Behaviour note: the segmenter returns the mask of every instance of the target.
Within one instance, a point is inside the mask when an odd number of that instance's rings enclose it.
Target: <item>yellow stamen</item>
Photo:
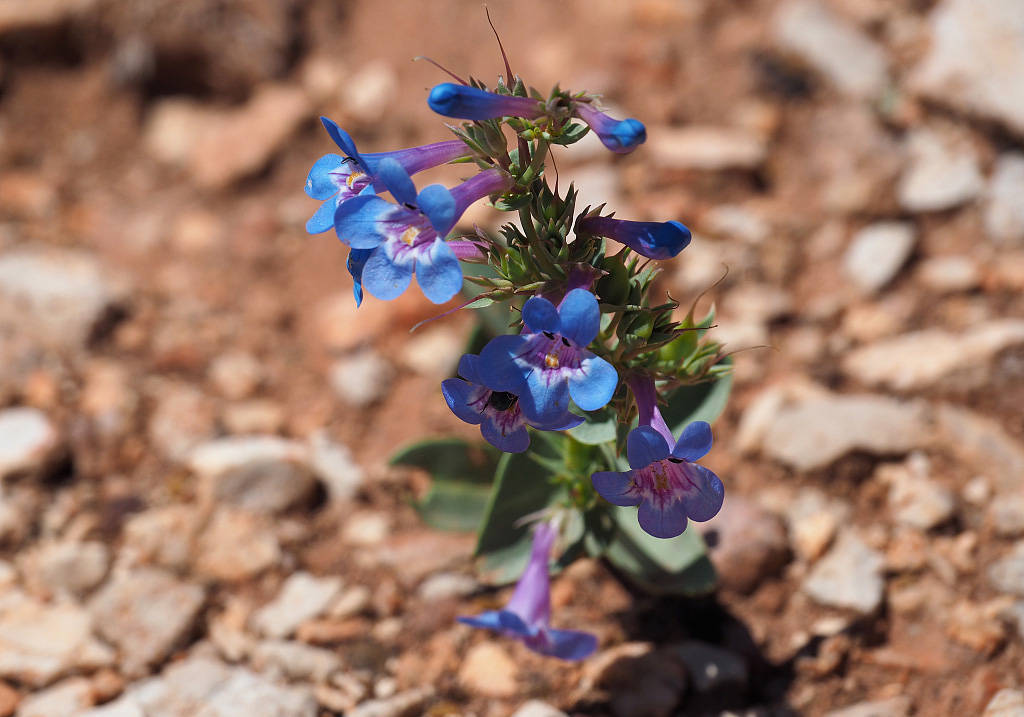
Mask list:
[[[400,237],[400,241],[401,241],[409,246],[412,246],[419,233],[419,230],[410,226],[404,231]]]
[[[365,176],[365,174],[357,171],[353,171],[346,179],[347,186],[351,189],[356,181]]]
[[[545,357],[544,361],[547,368],[555,369],[559,367],[559,363],[558,356],[554,353],[548,353]]]

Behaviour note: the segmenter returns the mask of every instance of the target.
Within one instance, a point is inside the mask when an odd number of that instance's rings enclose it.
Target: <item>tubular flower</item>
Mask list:
[[[534,534],[531,554],[528,564],[517,584],[513,596],[504,610],[490,611],[471,617],[458,617],[459,621],[470,626],[494,630],[523,642],[528,648],[543,655],[556,657],[566,660],[581,660],[593,653],[597,647],[597,638],[592,634],[580,631],[554,629],[550,627],[550,583],[548,569],[549,555],[556,537],[555,529],[548,522],[537,526]]]
[[[545,113],[543,104],[537,99],[492,93],[469,86],[450,83],[443,83],[434,87],[429,94],[428,103],[431,109],[441,115],[456,118],[472,120],[482,120],[508,116],[534,119]]]
[[[480,425],[483,438],[500,450],[512,453],[524,452],[531,442],[525,427],[528,425],[541,430],[562,430],[574,427],[582,423],[583,419],[567,411],[553,421],[547,423],[531,421],[524,417],[520,408],[518,396],[512,393],[492,390],[486,386],[480,375],[480,356],[466,354],[460,359],[458,373],[462,378],[448,379],[442,382],[442,393],[452,412],[463,421],[475,425]]]
[[[622,243],[637,253],[649,258],[660,260],[670,259],[687,247],[691,240],[691,232],[687,227],[677,221],[659,222],[643,222],[620,220],[609,217],[590,216],[580,219],[575,226],[575,232],[606,237]]]
[[[373,250],[365,257],[358,283],[377,298],[384,300],[394,299],[406,290],[414,272],[425,296],[434,303],[443,303],[451,299],[462,287],[462,274],[456,255],[443,239],[468,206],[482,197],[506,188],[511,180],[499,170],[485,170],[451,190],[439,185],[426,186],[418,195],[408,172],[393,158],[383,158],[376,163],[376,174],[385,187],[400,204],[391,203],[375,195],[363,194],[341,203],[335,212],[334,223],[339,238],[356,250]]]
[[[576,103],[576,115],[592,128],[606,148],[616,153],[624,154],[632,151],[646,140],[646,131],[644,125],[638,120],[631,118],[623,120],[617,120],[593,108],[589,103]]]
[[[627,455],[631,470],[624,472],[596,472],[591,477],[596,492],[613,504],[623,506],[639,506],[638,519],[640,526],[650,535],[660,538],[673,538],[686,530],[688,520],[705,521],[715,516],[720,509],[724,498],[724,488],[719,478],[711,471],[695,463],[709,451],[712,443],[711,428],[706,422],[698,421],[687,425],[674,447],[662,432],[649,425],[641,425],[631,431],[627,439]]]
[[[332,227],[335,211],[339,204],[362,193],[374,193],[384,188],[375,174],[380,161],[386,158],[394,159],[411,175],[428,168],[440,165],[462,157],[469,156],[470,152],[466,144],[458,140],[445,141],[391,152],[360,154],[350,136],[327,117],[320,117],[321,121],[328,133],[345,155],[326,154],[314,164],[306,180],[305,191],[313,199],[324,200],[321,206],[306,224],[307,233],[321,233]]]
[[[554,421],[567,412],[569,397],[583,410],[598,410],[611,399],[618,382],[617,372],[612,365],[585,348],[598,334],[600,323],[600,311],[595,295],[579,287],[568,292],[557,309],[550,301],[538,296],[531,297],[522,308],[523,334],[495,337],[481,352],[481,377],[494,390],[511,392],[520,396],[520,406],[527,419],[545,423]]]

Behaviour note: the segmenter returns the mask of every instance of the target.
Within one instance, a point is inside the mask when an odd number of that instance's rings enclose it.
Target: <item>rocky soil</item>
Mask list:
[[[411,291],[397,302],[353,304],[343,249],[331,235],[306,236],[302,225],[317,205],[301,193],[308,166],[332,147],[315,118],[326,113],[351,131],[362,149],[377,151],[444,139],[444,125],[425,108],[425,89],[446,77],[412,55],[429,55],[456,72],[493,81],[502,67],[478,2],[448,0],[427,3],[239,0],[5,0],[0,6],[0,717],[182,717],[678,715],[1024,715],[1024,6],[1017,0],[663,0],[492,3],[514,70],[533,85],[596,89],[617,112],[646,122],[649,142],[628,158],[608,157],[594,140],[559,156],[560,177],[629,218],[684,220],[696,239],[667,269],[662,287],[685,303],[717,304],[717,336],[736,351],[736,389],[707,462],[727,483],[726,507],[704,530],[722,581],[717,595],[699,600],[653,599],[629,590],[600,562],[578,562],[553,583],[557,625],[597,632],[602,650],[580,666],[555,663],[455,623],[453,617],[503,604],[508,592],[488,589],[473,577],[472,536],[426,530],[409,505],[425,478],[386,466],[394,448],[425,435],[474,435],[441,402],[437,383],[452,372],[474,319],[464,311],[407,332],[439,310]],[[466,221],[494,227],[498,214],[480,207]]]

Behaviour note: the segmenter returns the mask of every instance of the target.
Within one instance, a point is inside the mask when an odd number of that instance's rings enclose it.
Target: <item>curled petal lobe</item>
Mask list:
[[[630,466],[634,469],[643,468],[664,459],[669,456],[669,447],[664,437],[651,427],[647,426],[639,426],[628,434],[627,441],[627,455]]]
[[[363,298],[362,277],[366,262],[372,254],[374,250],[366,249],[352,249],[347,260],[347,268],[353,279],[353,291],[357,307],[360,306]]]
[[[612,472],[597,472],[592,475],[592,482],[596,491],[606,500],[614,505],[623,506],[635,506],[641,504],[642,498],[632,490],[633,484],[628,472]]]
[[[724,487],[718,476],[708,469],[696,464],[690,464],[688,467],[693,488],[685,493],[683,500],[686,512],[693,520],[702,521],[711,520],[720,510],[724,500]]]
[[[596,336],[599,330],[601,313],[596,297],[581,287],[568,292],[558,308],[558,314],[560,318],[560,333],[573,341],[581,347],[587,346]]]
[[[508,433],[502,432],[494,421],[485,421],[481,427],[481,434],[486,441],[503,452],[512,453],[522,453],[529,447],[530,439],[525,427],[520,426]]]
[[[665,504],[657,504],[651,501],[646,501],[640,505],[638,512],[638,522],[645,532],[655,537],[665,539],[676,537],[685,531],[688,521],[686,512],[682,502],[673,502]]]
[[[361,163],[361,158],[351,137],[335,123],[331,120],[323,116],[319,119],[332,139],[335,143],[347,156],[351,157]]]
[[[551,629],[547,635],[550,645],[542,653],[569,661],[576,661],[584,659],[596,651],[598,644],[597,637],[593,634],[580,631]]]
[[[415,269],[418,282],[425,296],[432,302],[437,304],[445,303],[455,296],[462,287],[463,278],[459,262],[449,247],[437,238],[426,254],[421,255],[416,262]]]
[[[402,165],[392,158],[385,158],[380,160],[376,167],[377,175],[387,189],[400,204],[407,204],[414,205],[416,201],[416,189],[412,179]]]
[[[305,193],[313,199],[326,200],[338,192],[338,188],[330,176],[330,172],[338,168],[344,160],[339,154],[327,154],[322,157],[314,164],[307,177],[305,188]]]
[[[479,370],[480,357],[474,354],[464,354],[460,359],[457,370],[458,375],[459,375],[471,383],[480,384],[484,383]]]
[[[546,331],[554,333],[558,333],[560,329],[559,313],[551,302],[541,297],[535,296],[527,300],[522,309],[522,317],[525,325],[531,332],[541,332]]]
[[[587,357],[586,353],[580,365],[580,371],[569,378],[569,393],[572,399],[581,409],[589,411],[599,409],[608,403],[612,397],[618,384],[618,376],[614,367],[607,361],[592,354]]]
[[[475,616],[460,616],[456,618],[458,622],[474,627],[496,630],[502,629],[501,616],[502,611],[488,611]]]
[[[472,425],[480,425],[484,419],[482,412],[470,405],[474,397],[474,388],[464,380],[455,378],[443,380],[442,385],[442,394],[451,411],[461,420]]]
[[[672,451],[673,456],[692,463],[706,455],[712,447],[712,434],[710,425],[703,421],[695,421],[687,425],[682,432]]]

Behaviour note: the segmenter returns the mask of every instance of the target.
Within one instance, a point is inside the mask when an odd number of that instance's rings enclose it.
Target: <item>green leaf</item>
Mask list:
[[[424,498],[413,504],[423,521],[432,527],[439,530],[468,532],[476,530],[482,520],[490,493],[490,486],[466,481],[452,481],[440,480],[434,482]]]
[[[543,468],[528,453],[504,454],[498,462],[492,490],[480,528],[475,554],[482,559],[483,579],[494,584],[506,584],[518,579],[529,557],[531,541],[530,525],[519,524],[522,518],[537,512],[566,497],[565,487],[550,482],[551,473]],[[555,442],[534,441],[530,450],[546,461],[555,460],[564,455]]]
[[[715,571],[707,556],[705,542],[692,524],[679,536],[667,540],[651,537],[637,523],[636,508],[611,507],[611,514],[618,531],[605,553],[609,562],[635,584],[653,594],[693,596],[706,594],[714,590],[716,579]]]
[[[586,418],[585,422],[567,431],[575,440],[587,445],[599,445],[616,440],[616,430],[618,421],[614,411],[608,409],[590,413]]]
[[[491,483],[493,473],[498,461],[498,451],[487,444],[471,443],[462,439],[449,438],[445,439],[429,439],[406,446],[390,458],[389,465],[402,465],[421,469],[427,471],[435,481],[466,482],[487,485]]]
[[[691,422],[700,420],[712,423],[723,411],[727,403],[732,387],[732,374],[728,373],[714,380],[692,385],[682,386],[671,393],[668,398],[667,405],[662,411],[663,416],[674,435],[678,436],[682,429]],[[726,359],[722,364],[731,364],[731,359]]]

